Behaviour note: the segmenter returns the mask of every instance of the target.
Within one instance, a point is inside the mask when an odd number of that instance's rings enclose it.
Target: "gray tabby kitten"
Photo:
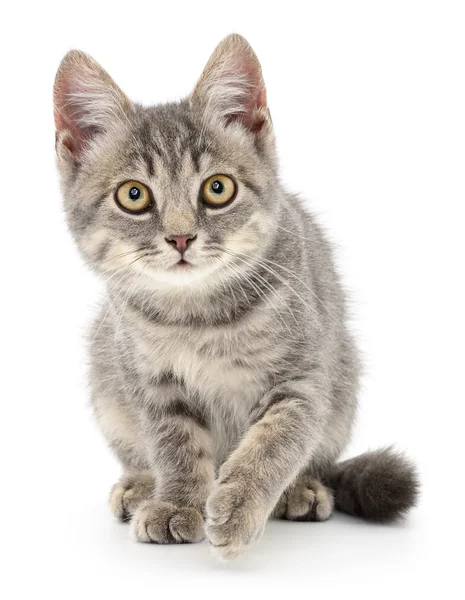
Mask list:
[[[135,539],[145,542],[172,543],[201,541],[205,535],[221,559],[234,558],[260,535],[269,516],[302,521],[328,520],[334,508],[375,521],[390,521],[404,515],[416,500],[417,480],[413,466],[390,450],[368,453],[340,464],[336,462],[349,441],[356,409],[360,359],[347,328],[345,303],[328,242],[299,199],[284,191],[279,180],[274,138],[260,65],[250,45],[239,35],[230,35],[218,45],[188,100],[148,108],[132,103],[93,59],[78,50],[67,53],[58,70],[54,91],[57,159],[68,224],[85,261],[106,281],[108,294],[91,333],[91,383],[94,412],[103,434],[121,462],[125,474],[111,491],[110,506],[117,518],[130,521]]]

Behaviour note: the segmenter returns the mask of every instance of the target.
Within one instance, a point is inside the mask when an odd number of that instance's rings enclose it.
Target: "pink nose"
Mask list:
[[[186,251],[189,245],[196,239],[197,235],[174,235],[169,237],[165,238],[166,242],[175,247],[182,255]]]

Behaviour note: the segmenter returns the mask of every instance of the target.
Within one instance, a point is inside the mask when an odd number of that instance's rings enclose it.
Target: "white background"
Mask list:
[[[458,597],[463,539],[464,340],[463,239],[465,188],[465,19],[463,2],[430,1],[304,2],[138,2],[76,2],[14,2],[1,7],[1,236],[1,366],[0,473],[2,572],[0,594],[3,598],[87,598],[234,597],[253,598],[301,595],[306,598],[405,598],[411,593]],[[418,463],[424,488],[421,503],[405,524],[383,528],[338,515],[326,524],[273,522],[258,545],[226,568],[215,561],[206,544],[177,547],[138,545],[129,538],[128,526],[115,523],[106,506],[107,493],[120,472],[93,423],[89,409],[83,335],[102,288],[81,263],[64,223],[55,170],[52,88],[55,71],[65,52],[74,46],[92,54],[133,99],[147,103],[176,99],[188,94],[215,45],[232,30],[247,36],[262,62],[281,160],[283,178],[291,190],[303,193],[337,245],[339,265],[351,294],[355,329],[365,355],[366,367],[358,424],[349,455],[394,442]]]

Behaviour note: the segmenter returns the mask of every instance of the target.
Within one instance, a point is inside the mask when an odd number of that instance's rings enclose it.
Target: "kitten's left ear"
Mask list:
[[[221,119],[226,124],[233,122],[238,122],[248,131],[254,133],[260,132],[265,124],[270,125],[271,121],[268,110],[266,96],[266,91],[260,64],[253,50],[247,41],[241,35],[233,34],[226,37],[217,47],[208,62],[194,90],[190,99],[192,106],[199,109],[208,117]]]

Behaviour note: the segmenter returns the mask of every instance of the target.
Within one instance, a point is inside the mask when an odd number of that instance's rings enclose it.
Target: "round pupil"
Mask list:
[[[136,187],[132,187],[129,191],[129,195],[131,200],[137,200],[140,198],[141,194],[141,193],[140,189]]]
[[[220,181],[216,180],[211,184],[212,191],[216,194],[221,194],[224,190],[224,186]]]

